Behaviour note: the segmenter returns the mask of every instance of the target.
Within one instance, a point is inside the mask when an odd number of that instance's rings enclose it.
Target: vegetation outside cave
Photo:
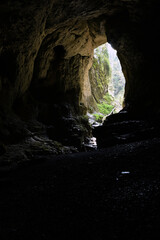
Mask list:
[[[88,114],[92,124],[96,122],[102,123],[104,118],[113,113],[119,112],[122,108],[124,97],[125,78],[124,78],[119,60],[117,56],[117,51],[112,48],[110,44],[106,43],[95,49],[92,68],[90,69],[89,76],[91,85],[91,89],[93,97],[95,101],[95,107],[93,111],[92,109],[92,114]]]

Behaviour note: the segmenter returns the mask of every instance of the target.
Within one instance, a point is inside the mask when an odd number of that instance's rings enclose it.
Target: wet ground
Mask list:
[[[0,240],[17,240],[34,239],[38,240],[63,239],[77,240],[82,239],[92,239],[96,240],[107,239],[112,240],[127,239],[131,240],[150,239],[157,239],[159,234],[160,211],[160,157],[160,138],[154,138],[152,139],[118,145],[99,150],[86,153],[79,153],[56,156],[47,156],[38,157],[33,161],[23,164],[15,169],[10,169],[1,168],[0,173]]]

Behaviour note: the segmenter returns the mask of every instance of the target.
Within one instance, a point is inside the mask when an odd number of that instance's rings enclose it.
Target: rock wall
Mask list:
[[[132,113],[137,115],[152,115],[159,114],[159,102],[158,98],[159,86],[159,81],[157,81],[158,71],[158,62],[159,48],[158,44],[159,38],[157,30],[159,19],[158,12],[160,7],[158,1],[147,1],[144,3],[141,1],[124,1],[125,7],[121,13],[119,11],[118,15],[113,15],[107,22],[106,28],[107,36],[108,40],[117,51],[122,67],[126,79],[125,100],[126,109]]]
[[[106,47],[104,47],[99,51],[100,50],[96,50],[94,55],[93,62],[91,69],[89,71],[89,77],[93,99],[94,104],[91,104],[89,111],[99,110],[97,108],[97,103],[100,103],[104,96],[108,91],[109,83],[111,79],[111,69],[109,61],[109,57],[108,52]]]
[[[106,40],[106,36],[104,28],[98,31],[96,38],[92,36],[95,34],[96,36],[96,28],[100,29],[98,28],[101,23],[101,19],[96,23],[91,25],[88,21],[74,22],[68,26],[63,27],[46,36],[42,43],[37,55],[35,61],[33,76],[31,83],[30,89],[32,93],[40,98],[45,98],[45,100],[57,102],[65,102],[65,101],[74,103],[76,109],[81,108],[82,104],[86,109],[88,106],[90,101],[87,101],[92,98],[91,90],[89,81],[88,72],[92,65],[93,51],[94,47],[105,42]]]
[[[159,0],[149,0],[144,2],[140,0],[116,0],[112,1],[96,0],[91,1],[73,0],[65,0],[60,1],[56,0],[40,1],[36,0],[32,1],[20,0],[6,2],[2,0],[0,4],[0,117],[0,123],[1,129],[8,131],[10,124],[10,133],[3,134],[8,137],[12,135],[13,129],[20,126],[19,121],[35,117],[37,120],[41,114],[42,105],[46,104],[51,105],[51,103],[69,102],[80,113],[84,113],[90,102],[92,102],[91,95],[91,89],[88,80],[88,71],[91,66],[93,54],[93,49],[97,47],[108,40],[117,51],[123,70],[126,80],[126,85],[125,102],[127,109],[135,114],[156,114],[160,112],[160,108],[159,103],[160,99],[159,90],[160,81],[158,81],[159,69],[159,61],[157,56],[159,53],[159,33],[158,29],[159,15]],[[149,50],[149,45],[153,47]],[[155,56],[155,46],[157,47]]]

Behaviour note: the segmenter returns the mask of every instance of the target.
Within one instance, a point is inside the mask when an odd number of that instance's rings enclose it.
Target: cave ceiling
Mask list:
[[[126,97],[127,101],[135,101],[135,91],[137,91],[137,99],[140,98],[144,81],[141,79],[143,74],[148,78],[151,73],[145,74],[144,69],[152,68],[152,64],[146,63],[147,59],[154,59],[155,65],[159,63],[155,59],[153,51],[147,57],[146,50],[148,47],[148,41],[156,45],[158,43],[158,39],[159,5],[159,1],[125,0],[102,0],[84,1],[80,0],[74,1],[65,0],[57,1],[59,0],[37,1],[18,0],[16,1],[1,1],[0,6],[0,63],[1,67],[0,88],[1,91],[0,102],[5,102],[7,92],[8,97],[8,104],[12,105],[13,100],[18,96],[26,92],[30,85],[34,75],[35,62],[37,62],[37,57],[43,54],[46,59],[47,64],[41,63],[47,70],[54,54],[53,49],[57,46],[62,45],[65,50],[65,58],[68,59],[79,54],[85,57],[90,57],[94,54],[92,50],[108,40],[117,51],[121,62],[123,71],[127,81],[129,83],[126,87]],[[142,65],[142,71],[138,69],[137,65]],[[150,86],[150,78],[147,82],[148,89]],[[45,75],[45,70],[41,69],[43,75]],[[11,69],[9,74],[7,69]],[[138,84],[140,80],[143,84]],[[147,94],[147,90],[142,95]]]

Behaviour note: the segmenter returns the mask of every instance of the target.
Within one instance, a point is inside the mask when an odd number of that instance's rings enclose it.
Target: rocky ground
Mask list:
[[[108,147],[100,150],[55,156],[49,155],[38,156],[34,161],[25,162],[18,167],[8,168],[0,167],[0,186],[1,190],[0,199],[0,239],[4,240],[35,239],[75,239],[93,239],[97,240],[106,239],[128,239],[132,240],[153,239],[157,239],[157,234],[159,235],[160,208],[159,204],[160,192],[160,166],[159,162],[160,150],[160,138],[155,137],[148,140],[146,139]]]

